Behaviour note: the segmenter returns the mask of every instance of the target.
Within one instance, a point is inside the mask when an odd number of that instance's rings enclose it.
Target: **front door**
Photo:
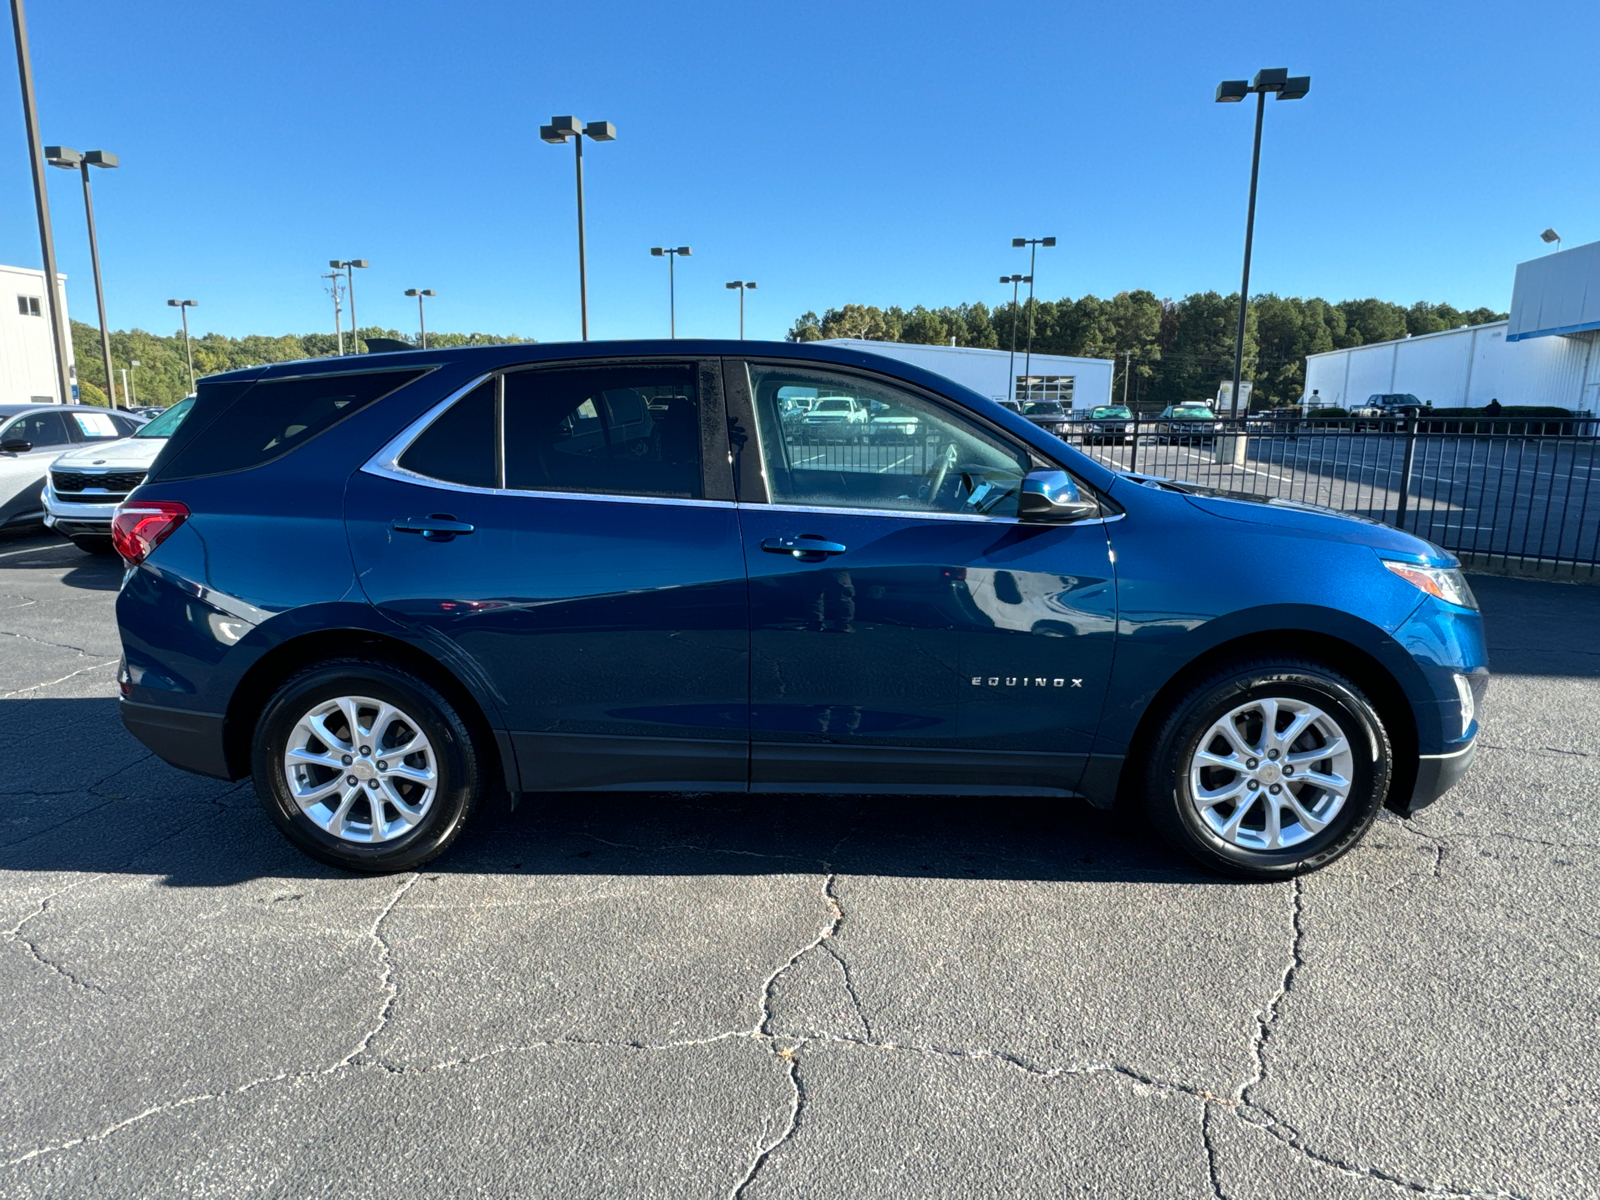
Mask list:
[[[31,449],[0,450],[0,525],[42,512],[43,506],[41,495],[49,465],[53,460],[71,447],[71,440],[63,414],[42,404],[39,411],[26,412],[8,420],[0,416],[0,442],[29,442]]]
[[[1114,633],[1114,599],[1105,529],[1099,520],[1068,526],[1024,525],[1015,518],[1017,483],[1036,463],[1028,448],[937,399],[871,376],[781,363],[728,363],[728,379],[735,410],[750,412],[757,437],[740,451],[741,523],[750,581],[752,788],[773,791],[856,787],[878,791],[1062,794],[1073,791],[1092,742],[1106,685]],[[742,460],[759,453],[759,472]]]
[[[525,790],[676,786],[743,790],[747,781],[748,639],[744,569],[727,461],[725,421],[716,364],[683,361],[506,371],[479,384],[424,426],[414,438],[352,478],[346,508],[357,568],[371,602],[445,657],[456,655],[496,697],[514,745]]]

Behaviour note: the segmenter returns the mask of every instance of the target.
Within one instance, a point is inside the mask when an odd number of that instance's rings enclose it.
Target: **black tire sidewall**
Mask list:
[[[268,701],[257,723],[252,745],[252,771],[257,794],[269,816],[290,841],[316,860],[352,871],[383,873],[409,869],[440,853],[455,838],[481,791],[479,759],[465,725],[449,702],[427,683],[395,667],[350,660],[324,663],[296,674]],[[415,828],[398,838],[374,845],[346,841],[319,828],[300,809],[289,790],[282,763],[288,737],[301,717],[319,702],[343,695],[359,695],[394,704],[420,727],[434,748],[439,781],[432,805]]]
[[[1373,705],[1350,683],[1334,673],[1309,664],[1250,665],[1209,680],[1179,703],[1166,723],[1156,744],[1148,803],[1151,817],[1168,840],[1210,867],[1240,877],[1262,879],[1284,878],[1328,864],[1360,840],[1375,818],[1386,797],[1393,766],[1388,738]],[[1193,804],[1187,766],[1200,738],[1222,714],[1251,700],[1271,696],[1308,701],[1328,713],[1352,743],[1353,785],[1343,808],[1323,831],[1295,846],[1275,851],[1248,850],[1222,841],[1207,827]]]

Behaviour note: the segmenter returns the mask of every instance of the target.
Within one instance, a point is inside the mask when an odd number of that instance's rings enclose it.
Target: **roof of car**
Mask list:
[[[83,412],[106,412],[111,411],[102,406],[79,404],[62,405],[53,403],[11,403],[0,405],[0,416],[8,417],[34,411]],[[136,419],[140,419],[137,414],[118,409],[119,415]]]

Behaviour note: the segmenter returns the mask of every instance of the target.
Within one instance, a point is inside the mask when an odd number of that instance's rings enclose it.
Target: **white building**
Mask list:
[[[1030,363],[1020,349],[1015,356],[1016,381],[1014,391],[1008,389],[1011,351],[856,339],[825,339],[822,344],[837,345],[894,358],[943,376],[994,400],[1006,400],[1009,394],[1019,401],[1058,400],[1067,408],[1086,409],[1111,403],[1114,361],[1107,359],[1032,354]]]
[[[1375,394],[1409,393],[1436,407],[1481,407],[1496,399],[1504,406],[1539,405],[1591,412],[1600,411],[1600,246],[1599,242],[1536,258],[1517,267],[1509,320],[1307,356],[1306,396],[1326,406],[1353,407]]]
[[[42,270],[0,265],[0,403],[54,402],[59,400],[51,327],[45,303],[44,274]],[[62,319],[66,322],[65,275],[58,275],[57,302],[61,307]],[[76,377],[69,359],[69,377]]]

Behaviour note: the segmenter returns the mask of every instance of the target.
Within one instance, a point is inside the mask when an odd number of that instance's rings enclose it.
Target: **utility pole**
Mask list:
[[[69,374],[70,346],[67,329],[61,310],[56,259],[50,218],[44,159],[42,151],[28,44],[23,0],[11,0],[11,4],[25,124],[28,141],[45,276],[45,304],[51,325],[55,351],[57,381],[61,404],[73,403]]]
[[[343,356],[344,352],[342,321],[342,314],[339,290],[343,277],[338,270],[334,270],[319,277],[330,281],[327,290],[332,297],[335,317],[338,356]]]

